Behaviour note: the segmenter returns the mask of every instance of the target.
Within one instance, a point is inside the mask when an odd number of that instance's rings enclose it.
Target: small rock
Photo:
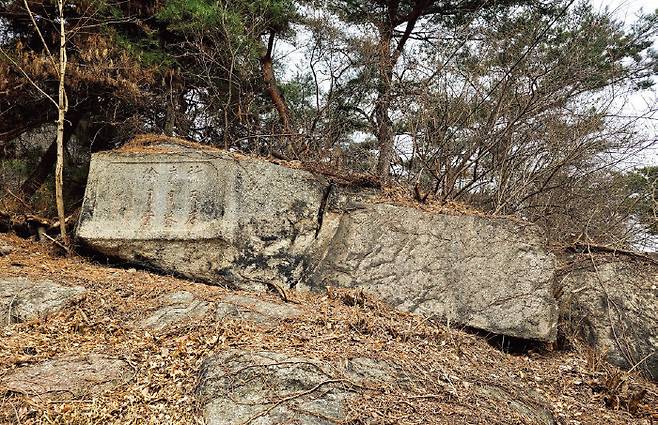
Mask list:
[[[477,388],[478,393],[488,399],[490,403],[493,402],[503,403],[507,405],[523,419],[522,423],[529,423],[543,425],[555,425],[557,422],[547,406],[547,402],[541,398],[539,394],[529,389],[522,394],[512,394],[500,387],[489,385],[484,385]]]
[[[356,377],[363,381],[365,376],[387,381],[393,380],[384,370],[376,370],[379,363],[366,358],[348,362],[349,371],[322,361],[270,352],[253,352],[230,350],[207,359],[203,362],[198,394],[203,402],[207,424],[237,425],[249,422],[258,417],[253,423],[264,424],[297,423],[308,425],[325,425],[339,423],[346,419],[346,408],[361,388],[350,384],[348,379],[339,379],[344,376]],[[362,366],[369,370],[360,370]]]
[[[36,355],[37,353],[37,349],[34,347],[26,347],[23,349],[23,353],[27,355]]]
[[[217,303],[215,315],[216,319],[221,320],[228,318],[238,319],[263,324],[276,324],[284,320],[292,319],[301,315],[301,310],[292,304],[278,303],[262,300],[256,297],[240,295],[229,295],[221,301]]]
[[[395,381],[399,383],[405,380],[401,371],[395,366],[383,361],[363,357],[359,357],[345,361],[344,367],[342,368],[351,381],[361,384],[372,382],[390,382]]]
[[[96,354],[86,356],[64,357],[45,361],[41,363],[24,367],[11,371],[0,380],[1,385],[12,391],[50,400],[55,400],[59,398],[73,399],[91,395],[96,395],[102,392],[116,387],[129,377],[130,366],[122,360]]]
[[[15,249],[11,246],[7,245],[0,245],[0,256],[5,256],[11,254],[14,250]]]
[[[18,323],[43,317],[62,309],[69,303],[85,293],[86,289],[80,286],[72,287],[63,286],[48,280],[33,280],[17,277],[0,278],[0,327],[14,323]]]
[[[192,293],[185,291],[178,291],[167,295],[162,298],[162,303],[164,306],[154,312],[148,317],[140,322],[142,327],[154,329],[162,329],[176,323],[192,319],[201,319],[206,315],[210,308],[211,304],[195,297]]]

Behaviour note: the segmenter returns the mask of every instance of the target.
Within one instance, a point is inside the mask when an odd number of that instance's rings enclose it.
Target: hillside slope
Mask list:
[[[46,280],[64,287],[79,287],[67,306],[42,317],[0,327],[0,423],[246,423],[509,424],[520,423],[597,424],[650,424],[658,421],[658,385],[609,365],[596,353],[582,349],[564,350],[539,346],[519,354],[507,354],[487,342],[486,338],[442,325],[433,325],[420,317],[393,310],[355,291],[334,290],[324,295],[291,293],[286,304],[275,294],[245,294],[139,270],[108,267],[80,257],[63,258],[52,254],[50,246],[1,235],[0,244],[10,246],[0,258],[0,282],[38,282]],[[12,322],[15,294],[1,313]],[[239,406],[231,418],[222,419],[221,412],[228,406]],[[320,379],[302,367],[302,363],[323,371]],[[266,362],[266,373],[243,376],[246,370],[261,369]],[[285,384],[302,388],[285,393]]]

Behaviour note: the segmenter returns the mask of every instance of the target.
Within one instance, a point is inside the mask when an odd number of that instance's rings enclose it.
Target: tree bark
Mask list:
[[[163,131],[166,136],[173,136],[174,132],[175,122],[175,107],[172,103],[171,99],[167,104],[165,112],[165,118]]]
[[[391,102],[392,77],[394,65],[391,54],[392,27],[388,26],[380,30],[378,73],[379,71],[379,82],[377,90],[377,98],[375,107],[376,135],[379,149],[379,153],[377,167],[377,174],[383,183],[387,183],[390,176],[390,167],[393,155],[394,141],[392,122],[389,115],[389,111]]]
[[[57,138],[54,138],[52,142],[32,172],[22,184],[20,189],[23,196],[27,199],[33,196],[45,182],[48,176],[53,169],[56,161],[57,153]],[[69,121],[65,122],[64,133],[64,146],[69,141],[78,123],[78,117],[69,115]]]
[[[65,75],[67,63],[65,26],[64,13],[64,0],[58,0],[60,28],[59,63],[58,115],[57,128],[57,149],[55,175],[55,193],[61,238],[64,245],[68,247],[68,241],[65,223],[66,219],[63,195],[64,136],[65,121],[65,117],[68,107],[68,103],[65,90]]]
[[[165,118],[163,128],[164,134],[167,136],[173,136],[176,125],[178,111],[179,107],[178,82],[174,71],[173,70],[168,73],[169,81],[169,92],[166,97],[167,97],[165,112]]]
[[[396,0],[390,0],[387,4],[387,17],[380,23],[379,34],[380,38],[378,49],[379,61],[378,65],[379,81],[376,105],[375,104],[376,136],[378,141],[379,153],[377,168],[377,174],[384,185],[390,180],[390,167],[393,159],[395,136],[393,129],[393,124],[389,112],[392,101],[392,84],[393,70],[404,49],[406,43],[410,37],[418,19],[425,13],[432,2],[428,0],[417,0],[414,4],[413,10],[405,17],[399,16],[399,8],[400,2]],[[405,30],[396,45],[395,49],[392,48],[393,35],[396,27],[406,22]]]
[[[291,142],[292,132],[290,113],[285,99],[278,86],[273,68],[273,58],[272,58],[275,36],[275,32],[271,31],[269,37],[266,53],[261,58],[262,71],[263,75],[263,80],[265,84],[265,90],[277,111],[283,129],[284,135],[286,153],[290,156],[294,155],[294,150]]]

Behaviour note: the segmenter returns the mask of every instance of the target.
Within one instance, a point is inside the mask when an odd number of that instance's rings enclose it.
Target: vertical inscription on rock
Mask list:
[[[108,237],[115,238],[150,239],[196,239],[211,238],[216,234],[223,212],[223,193],[217,169],[210,161],[147,162],[126,160],[110,162],[102,172],[107,176],[101,180],[114,182],[112,187],[104,187],[96,191],[95,210],[91,225],[103,232],[103,226],[110,224],[113,228],[107,230]],[[116,223],[121,223],[121,229],[116,229]]]

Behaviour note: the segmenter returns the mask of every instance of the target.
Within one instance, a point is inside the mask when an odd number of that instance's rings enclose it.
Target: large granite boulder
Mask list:
[[[84,287],[78,286],[73,287],[61,285],[49,280],[35,280],[19,277],[0,277],[0,327],[14,323],[18,323],[43,317],[61,310],[69,303],[82,296],[86,291]]]
[[[658,381],[658,266],[653,262],[621,257],[609,258],[597,256],[582,258],[575,258],[565,268],[560,278],[560,310],[561,320],[566,336],[578,336],[606,355],[608,361],[623,368],[641,371],[653,379]]]
[[[342,215],[335,234],[322,253],[309,285],[323,286],[360,287],[401,309],[455,323],[511,336],[550,341],[556,336],[557,306],[553,293],[554,257],[544,249],[542,237],[533,225],[501,219],[434,214],[411,208],[380,204],[368,205]]]
[[[328,286],[361,287],[404,310],[417,312],[458,325],[464,325],[511,336],[541,340],[554,340],[556,333],[557,307],[552,295],[554,260],[544,247],[542,237],[534,226],[502,219],[434,214],[402,206],[378,204],[372,190],[350,188],[323,176],[253,158],[240,157],[221,151],[192,149],[184,145],[161,144],[151,149],[94,154],[78,230],[78,239],[101,253],[212,283],[259,291],[275,284],[285,289],[322,290]]]
[[[133,152],[110,152],[94,154],[91,162],[88,183],[77,233],[79,239],[102,253],[212,283],[234,285],[246,289],[264,289],[264,280],[275,281],[285,286],[292,286],[301,277],[305,255],[313,243],[318,225],[318,213],[328,183],[322,178],[306,171],[287,168],[265,161],[243,157],[239,158],[221,151],[200,151],[172,144],[164,144],[153,150]]]

